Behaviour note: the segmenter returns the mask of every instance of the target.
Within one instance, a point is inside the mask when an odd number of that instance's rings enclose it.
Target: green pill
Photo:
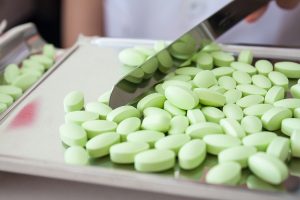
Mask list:
[[[75,124],[63,124],[65,125],[61,125],[59,129],[60,134],[60,138],[63,142],[65,144],[69,146],[85,146],[85,145],[87,141],[87,134],[84,129],[80,126]]]
[[[260,132],[254,133],[243,138],[242,141],[244,146],[250,146],[257,147],[255,148],[259,151],[266,151],[266,150],[268,146],[277,136],[275,133],[271,132],[263,131],[264,132]]]
[[[292,117],[292,113],[288,108],[278,107],[274,107],[263,114],[261,118],[263,125],[264,128],[270,131],[279,130],[281,127],[281,123],[284,119]]]
[[[195,139],[200,138],[200,139],[207,135],[214,134],[222,134],[224,133],[222,128],[219,124],[210,122],[200,122],[202,123],[193,124],[186,128],[186,134],[187,134],[192,137],[191,138]]]
[[[239,90],[243,93],[243,96],[252,95],[260,95],[265,96],[267,92],[265,89],[258,87],[254,85],[246,84],[242,84],[244,85],[239,85],[235,88]]]
[[[192,140],[183,145],[181,149],[179,150],[178,157],[179,165],[182,169],[189,170],[194,169],[200,165],[202,164],[206,157],[206,145],[202,140],[198,139],[193,139],[195,140]]]
[[[4,79],[6,82],[7,83],[11,84],[21,73],[19,67],[15,64],[11,64],[7,66],[4,71]]]
[[[145,109],[144,109],[143,113],[144,117],[146,117],[152,115],[162,115],[167,117],[171,119],[172,118],[171,114],[167,111],[164,110],[160,108],[154,107],[149,107]]]
[[[127,135],[131,133],[139,130],[141,125],[141,120],[139,118],[135,117],[131,117],[124,120],[118,124],[116,131],[121,137],[122,141],[126,141],[127,137]]]
[[[203,141],[206,143],[207,147],[207,152],[214,155],[218,155],[219,153],[225,149],[236,146],[239,146],[241,143],[241,141],[237,138],[230,135],[218,134],[210,134],[212,135],[208,135],[204,136]]]
[[[95,158],[97,158],[105,156],[109,154],[109,150],[111,146],[120,142],[120,135],[114,132],[108,132],[96,136],[89,140],[86,144],[86,148],[88,153],[90,157]]]
[[[54,63],[54,60],[50,58],[45,55],[34,55],[30,57],[30,60],[34,61],[41,64],[45,69],[49,69]]]
[[[143,54],[144,54],[145,57],[150,57],[154,55],[155,54],[155,50],[151,48],[144,46],[135,46],[134,49],[138,51]]]
[[[280,72],[276,71],[273,71],[268,74],[268,77],[271,81],[273,85],[280,86],[284,88],[286,91],[288,88],[289,81],[288,79],[285,75]]]
[[[74,123],[78,125],[82,125],[84,122],[89,121],[95,120],[98,119],[98,114],[92,112],[84,111],[72,111],[74,112],[70,112],[65,115],[65,122],[68,123]]]
[[[236,146],[224,150],[219,153],[218,158],[219,163],[231,162],[235,162],[239,163],[242,168],[244,168],[248,167],[248,158],[252,155],[256,153],[256,148],[251,146]]]
[[[205,70],[209,70],[213,68],[213,58],[209,53],[203,52],[199,52],[197,55],[197,61],[196,59],[197,67],[198,67]]]
[[[230,67],[226,66],[222,67],[215,68],[211,70],[217,79],[218,78],[224,76],[230,76],[235,70]]]
[[[276,137],[269,145],[266,152],[269,154],[274,156],[278,158],[283,161],[286,161],[288,158],[290,150],[290,143],[289,139],[288,139],[284,137]]]
[[[75,165],[87,165],[89,160],[89,157],[87,152],[83,147],[77,146],[71,146],[65,151],[64,156],[65,163]]]
[[[94,113],[98,114],[100,119],[106,119],[107,115],[112,111],[112,108],[107,105],[103,103],[97,102],[90,102],[85,105],[85,110],[90,112],[94,112]]]
[[[194,90],[196,94],[197,94],[199,98],[199,102],[204,105],[211,106],[219,107],[224,106],[226,101],[225,96],[217,92],[204,88],[198,88],[194,89]]]
[[[162,132],[147,130],[140,130],[130,133],[127,137],[127,141],[132,142],[140,142],[147,143],[151,146],[149,147],[154,147],[154,143],[165,136],[164,135]]]
[[[194,77],[198,72],[202,71],[201,69],[193,67],[182,67],[184,68],[179,68],[175,70],[175,73],[178,75],[186,75]]]
[[[264,113],[273,108],[274,107],[270,104],[257,104],[246,108],[243,110],[245,115],[251,116],[251,115],[259,117],[261,117]]]
[[[119,58],[120,62],[124,64],[124,65],[131,66],[138,66],[142,64],[143,64],[146,59],[145,55],[144,55],[138,51],[132,48],[122,50],[119,54]]]
[[[162,85],[163,90],[164,90],[169,86],[173,86],[171,85],[175,86],[184,87],[188,89],[192,89],[193,85],[188,82],[179,80],[166,80],[168,81],[164,81],[164,83]]]
[[[244,114],[242,109],[241,108],[241,107],[236,104],[226,104],[223,108],[223,112],[227,118],[229,118],[239,121],[242,119]]]
[[[293,85],[290,89],[290,91],[293,97],[296,98],[300,99],[300,84],[297,84]]]
[[[230,104],[237,103],[238,101],[242,96],[242,92],[239,90],[235,89],[231,89],[227,91],[224,94],[226,100],[226,104]]]
[[[198,72],[194,78],[193,81],[194,85],[195,85],[200,88],[208,88],[212,86],[217,84],[217,81],[214,74],[209,70],[204,70],[199,72]]]
[[[246,108],[251,106],[254,105],[259,104],[264,102],[264,97],[260,95],[250,95],[246,96],[240,99],[235,103],[242,108]]]
[[[253,60],[253,53],[249,50],[242,50],[239,54],[238,58],[238,62],[247,63],[247,64],[251,64]]]
[[[294,117],[296,118],[300,118],[300,108],[295,108],[294,111]]]
[[[206,120],[209,122],[219,123],[220,120],[224,118],[225,118],[225,114],[219,109],[214,107],[205,107],[201,109],[203,110],[202,111],[204,115]]]
[[[226,90],[224,87],[217,85],[215,85],[209,88],[211,91],[219,92],[217,93],[223,94],[227,91]]]
[[[246,72],[247,73],[251,75],[254,75],[256,72],[256,68],[249,64],[240,62],[232,62],[230,65],[232,68],[238,71]]]
[[[223,76],[219,78],[218,81],[219,85],[227,90],[234,89],[235,89],[236,85],[236,82],[232,77],[228,76]]]
[[[226,134],[234,137],[241,138],[245,137],[246,134],[243,128],[238,121],[232,118],[225,118],[220,120],[220,124]]]
[[[267,60],[258,60],[255,64],[255,66],[259,74],[266,75],[267,75],[271,72],[273,71],[273,66],[271,62]]]
[[[291,78],[300,78],[300,64],[298,63],[288,61],[284,61],[282,62],[278,62],[274,64],[274,68],[276,72],[277,71],[283,73],[286,77]]]
[[[7,109],[7,105],[3,103],[0,103],[0,114],[6,110]]]
[[[300,132],[299,130],[295,130],[291,135],[290,139],[291,145],[291,152],[293,157],[297,157],[300,158]]]
[[[6,104],[6,107],[8,107],[13,103],[14,99],[9,95],[0,93],[0,103]]]
[[[285,93],[284,88],[279,86],[274,86],[270,88],[265,96],[265,103],[272,104],[277,101],[284,99]]]
[[[12,85],[22,89],[24,91],[31,87],[37,80],[37,77],[33,74],[29,73],[25,73],[27,74],[23,74],[19,76],[13,81]]]
[[[254,75],[252,76],[252,80],[253,84],[259,87],[264,89],[268,89],[272,87],[272,83],[271,82],[266,76],[258,74],[259,75]]]
[[[26,59],[26,61],[25,59],[22,63],[22,66],[21,71],[25,69],[36,71],[41,72],[39,73],[43,73],[45,69],[43,65],[38,62],[37,62],[33,60]]]
[[[233,56],[230,53],[218,51],[216,52],[212,52],[211,54],[213,58],[214,62],[214,65],[218,67],[219,67],[226,66],[224,67],[230,66],[231,63],[235,60]]]
[[[111,93],[111,91],[108,91],[104,93],[98,97],[97,101],[101,103],[103,103],[107,105],[108,105],[110,99]]]
[[[167,100],[166,100],[164,104],[164,110],[169,111],[167,112],[171,113],[171,115],[175,116],[182,115],[180,116],[184,116],[186,115],[186,111],[177,107]]]
[[[105,120],[90,120],[92,121],[87,121],[83,123],[82,122],[82,127],[83,127],[87,134],[88,138],[92,138],[100,134],[107,132],[112,132],[116,130],[117,126],[118,125],[114,122]]]
[[[300,130],[300,125],[299,127],[300,121],[300,119],[298,118],[285,118],[287,119],[283,119],[281,125],[281,132],[288,136],[291,136],[293,132],[293,131]]]
[[[241,121],[241,125],[244,129],[247,134],[252,134],[257,132],[261,132],[262,130],[262,124],[261,119],[256,116],[248,116],[244,117]]]
[[[18,87],[11,85],[0,85],[0,93],[6,94],[12,96],[14,99],[15,100],[19,98],[22,94],[22,89]]]
[[[43,46],[43,51],[42,49],[43,55],[45,55],[50,58],[53,59],[55,58],[55,47],[51,44],[47,44]]]
[[[282,161],[278,158],[274,156],[264,153],[259,152],[251,156],[248,161],[249,167],[252,172],[257,176],[263,180],[269,183],[277,185],[283,182],[288,176],[288,169],[284,162]]]
[[[141,115],[139,110],[132,106],[125,105],[127,106],[123,106],[116,108],[110,112],[109,112],[107,116],[107,120],[117,122],[115,123],[119,123],[124,120],[131,117],[138,117],[139,119],[140,115]]]
[[[190,124],[194,124],[202,122],[206,122],[205,116],[204,115],[200,109],[195,109],[191,110],[188,110],[187,112],[187,116],[189,120]]]
[[[185,133],[186,129],[189,125],[189,119],[185,116],[175,116],[171,119],[170,124],[170,128],[168,132],[168,134],[181,134]]]
[[[241,167],[238,163],[234,162],[224,162],[226,163],[222,163],[215,166],[210,169],[206,176],[206,182],[212,184],[232,185],[237,185],[241,178]]]
[[[278,189],[274,186],[264,181],[253,175],[251,175],[247,178],[246,183],[248,188],[251,189],[267,191],[277,191]]]
[[[173,151],[169,150],[150,149],[152,150],[147,150],[137,154],[134,159],[134,166],[137,171],[144,172],[158,172],[167,170],[175,166],[175,154]]]
[[[172,80],[185,81],[186,82],[192,80],[191,76],[187,75],[175,75],[167,79],[164,80]]]
[[[251,84],[252,80],[250,75],[247,73],[243,71],[234,71],[232,74],[233,79],[239,84]]]
[[[142,129],[157,131],[162,132],[167,132],[169,130],[170,126],[170,118],[163,115],[150,115],[146,117],[145,117],[142,122],[142,126],[141,124]]]
[[[82,92],[78,91],[74,91],[67,94],[64,99],[64,108],[65,112],[69,112],[82,110],[84,103],[84,96]]]
[[[168,86],[165,90],[165,95],[168,101],[169,101],[174,105],[179,108],[185,110],[193,109],[194,107],[198,105],[199,101],[198,96],[194,94],[191,90],[182,87],[174,86]]]
[[[288,108],[292,110],[293,110],[300,107],[300,99],[292,98],[287,98],[285,99],[284,99],[274,102],[273,106],[274,105],[276,107],[281,107]]]
[[[134,163],[134,159],[137,154],[147,150],[149,149],[149,145],[147,143],[135,142],[126,142],[122,143],[116,144],[112,146],[111,147],[109,151],[110,156],[110,160],[115,163],[122,164],[129,164]]]
[[[178,154],[179,149],[186,143],[190,141],[190,136],[189,136],[185,134],[175,134],[173,135],[169,135],[163,138],[162,138],[155,143],[155,147],[156,149],[167,150],[171,150],[176,154]]]
[[[155,107],[162,108],[166,99],[162,94],[158,93],[153,93],[146,96],[139,101],[137,105],[137,109],[141,111],[148,107]]]

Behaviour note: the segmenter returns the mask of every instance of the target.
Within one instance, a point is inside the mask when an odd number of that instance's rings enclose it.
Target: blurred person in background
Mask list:
[[[62,39],[64,47],[68,47],[74,43],[80,33],[87,35],[96,35],[123,38],[140,38],[153,39],[174,40],[182,34],[187,31],[202,20],[232,0],[126,0],[63,0],[62,9]],[[297,19],[300,19],[300,11],[299,0],[277,0],[272,2],[267,6],[259,10],[248,17],[242,22],[222,36],[219,40],[220,42],[235,43],[249,43],[264,44],[287,45],[296,45],[300,46],[300,27]]]

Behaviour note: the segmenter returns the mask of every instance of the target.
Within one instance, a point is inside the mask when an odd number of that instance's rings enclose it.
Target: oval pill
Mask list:
[[[227,90],[234,89],[236,86],[236,82],[232,77],[228,76],[223,76],[219,78],[218,81],[219,85]]]
[[[134,163],[134,159],[137,154],[141,152],[145,151],[149,149],[149,145],[147,143],[135,142],[125,142],[123,143],[116,144],[112,146],[111,146],[109,151],[110,156],[110,160],[115,163],[122,164],[129,164]]]
[[[300,99],[291,98],[288,98],[284,99],[274,102],[273,106],[274,105],[276,107],[281,107],[288,108],[292,110],[300,107]]]
[[[125,119],[132,117],[140,117],[140,111],[134,107],[132,106],[130,106],[126,105],[128,106],[123,106],[116,108],[110,112],[109,112],[107,116],[107,120],[117,122],[115,123],[119,123]]]
[[[202,140],[198,139],[194,139],[184,144],[180,150],[179,151],[178,155],[179,165],[182,169],[189,170],[193,169],[197,167],[203,162],[206,157],[206,145]]]
[[[265,151],[270,143],[278,136],[274,133],[272,132],[262,131],[264,132],[260,132],[254,133],[245,137],[242,139],[243,145],[248,146],[252,146],[256,147],[258,151]]]
[[[142,64],[145,61],[146,57],[138,51],[134,49],[130,48],[122,50],[119,54],[119,59],[121,62],[122,63],[129,66],[138,66]]]
[[[225,67],[230,66],[230,62],[231,64],[234,60],[234,57],[229,53],[219,51],[215,52],[211,53],[211,54],[213,57],[214,65],[218,67],[227,66]]]
[[[67,112],[78,111],[82,109],[84,104],[84,96],[82,92],[78,91],[74,91],[67,94],[64,99],[64,108],[65,112]]]
[[[293,131],[300,130],[300,119],[298,118],[285,118],[287,119],[283,119],[281,125],[281,132],[288,136],[291,136],[293,132]]]
[[[137,105],[137,109],[141,111],[148,107],[155,107],[162,108],[166,99],[162,94],[158,93],[153,93],[146,96],[139,101]]]
[[[167,111],[166,111],[163,109],[155,107],[149,107],[145,109],[144,109],[143,113],[145,118],[146,117],[152,115],[163,115],[171,119],[172,118],[171,114]]]
[[[14,99],[9,95],[0,93],[0,103],[6,104],[7,108],[8,107],[13,103]]]
[[[242,71],[247,73],[251,75],[255,74],[256,72],[256,68],[255,68],[251,65],[247,63],[239,62],[232,62],[230,65],[232,68],[238,71]]]
[[[72,111],[74,112],[70,112],[65,115],[65,119],[66,123],[74,123],[80,125],[87,121],[90,121],[98,119],[98,114],[92,112],[84,111]]]
[[[31,87],[37,80],[37,77],[35,75],[28,73],[24,74],[23,74],[19,76],[13,81],[12,85],[22,89],[24,91]]]
[[[21,88],[11,85],[0,85],[0,93],[6,94],[12,96],[14,99],[15,100],[19,98],[22,94],[23,93]]]
[[[273,85],[280,86],[284,88],[286,90],[288,87],[289,81],[287,77],[283,74],[281,72],[273,71],[268,74],[268,78],[270,79]]]
[[[219,153],[225,149],[235,146],[239,146],[241,143],[241,141],[237,138],[230,135],[218,134],[210,134],[212,135],[208,135],[204,136],[203,140],[206,144],[207,150],[207,152],[214,155],[218,155]]]
[[[0,103],[0,114],[6,110],[7,109],[7,105],[3,103]]]
[[[245,115],[253,115],[259,117],[260,117],[266,112],[272,108],[274,107],[270,104],[257,104],[246,108],[243,110]]]
[[[225,104],[226,99],[225,99],[224,95],[221,94],[217,92],[209,90],[210,89],[202,88],[197,88],[194,90],[196,94],[197,94],[199,98],[199,102],[204,105],[210,106],[221,107],[219,106],[224,106]]]
[[[220,134],[224,133],[222,128],[219,124],[210,122],[203,122],[201,123],[193,124],[186,128],[186,134],[187,134],[193,138],[193,139],[202,138],[207,135],[212,134]]]
[[[300,158],[300,141],[299,143],[300,139],[300,131],[296,130],[297,131],[293,131],[293,133],[292,133],[290,138],[291,146],[291,152],[293,157],[297,157]]]
[[[63,124],[65,125],[61,125],[59,129],[60,134],[60,138],[63,142],[65,144],[69,146],[85,146],[85,145],[87,141],[87,134],[84,129],[80,126],[75,124]]]
[[[232,118],[226,118],[221,120],[220,119],[220,124],[226,134],[234,137],[241,138],[245,137],[246,134],[243,128],[238,121]]]
[[[217,84],[217,81],[214,74],[209,70],[204,70],[199,72],[198,72],[195,77],[194,76],[193,82],[197,87],[202,88],[208,88],[212,86]]]
[[[248,188],[251,189],[261,190],[268,191],[276,191],[278,190],[275,186],[268,183],[264,181],[253,175],[250,175],[247,179],[246,183]]]
[[[90,120],[92,121],[87,121],[83,123],[82,122],[82,127],[83,127],[87,134],[88,138],[92,138],[100,134],[107,132],[112,132],[116,130],[117,126],[118,125],[114,122],[106,120]]]
[[[289,139],[288,139],[284,137],[276,137],[269,145],[266,152],[269,154],[274,156],[278,158],[283,161],[287,160],[287,159],[289,155],[290,147],[290,143]]]
[[[284,119],[292,117],[292,113],[289,109],[281,107],[274,107],[263,114],[261,118],[263,125],[264,128],[270,131],[272,131],[277,130],[281,128],[281,123]]]
[[[106,119],[107,115],[112,111],[112,108],[107,105],[103,103],[97,102],[90,102],[85,105],[85,110],[91,112],[97,113],[98,114],[100,119]]]
[[[235,89],[231,89],[231,90],[226,91],[224,94],[226,101],[227,105],[228,104],[236,103],[242,96],[242,92],[239,90]]]
[[[197,67],[198,67],[205,70],[209,70],[213,68],[213,58],[209,53],[203,52],[201,52],[197,54],[197,61],[196,59]]]
[[[226,104],[223,108],[223,112],[227,118],[231,118],[236,120],[239,121],[242,119],[244,114],[242,109],[241,108],[241,107],[236,104]]]
[[[274,64],[274,68],[276,72],[277,71],[283,73],[286,77],[291,78],[300,78],[300,64],[298,63],[287,61],[281,61],[283,62],[278,62]]]
[[[10,64],[5,68],[4,73],[4,79],[6,82],[7,83],[11,84],[21,73],[19,67],[15,64]]]
[[[253,60],[253,53],[249,50],[242,50],[239,54],[238,58],[238,62],[247,63],[247,64],[251,64]]]
[[[72,146],[68,148],[67,148],[64,154],[64,157],[65,163],[75,165],[84,165],[88,164],[89,158],[87,151],[82,147],[78,146]]]
[[[250,107],[250,106],[262,103],[264,102],[264,97],[260,95],[250,95],[246,96],[240,99],[235,103],[242,108]]]
[[[164,137],[164,134],[162,132],[147,130],[141,130],[130,133],[127,137],[127,141],[132,142],[142,142],[147,143],[151,146],[149,147],[153,147],[155,142]]]
[[[255,66],[259,74],[267,75],[268,74],[272,71],[273,71],[273,66],[271,62],[267,60],[258,60],[255,64]]]
[[[184,68],[179,68],[175,70],[175,73],[179,75],[187,75],[192,76],[194,77],[197,73],[201,71],[201,69],[194,67],[182,67]]]
[[[300,99],[300,84],[297,84],[293,85],[290,89],[290,91],[293,97],[296,98]]]
[[[203,110],[202,111],[204,115],[206,120],[209,122],[219,123],[220,120],[224,118],[225,118],[225,114],[219,109],[214,107],[205,107],[201,109]]]
[[[185,116],[175,116],[171,119],[170,124],[170,128],[168,132],[170,134],[181,134],[185,133],[186,129],[189,125],[189,119]]]
[[[241,178],[241,167],[238,163],[234,162],[224,162],[226,163],[221,163],[217,165],[216,165],[209,170],[206,176],[206,182],[212,184],[234,185],[237,185],[239,181]]]
[[[258,87],[254,85],[245,84],[243,85],[239,85],[235,88],[239,90],[243,93],[244,96],[251,95],[262,95],[262,96],[266,95],[267,91],[265,89]]]
[[[254,116],[245,116],[241,121],[241,125],[244,129],[247,134],[250,134],[262,131],[262,123],[260,119],[258,117]]]
[[[126,141],[127,137],[127,135],[140,129],[141,124],[141,120],[139,118],[135,117],[131,117],[124,120],[118,124],[116,131],[121,137],[122,142],[123,141]]]
[[[254,75],[253,74],[252,79],[253,84],[259,87],[264,89],[268,89],[272,87],[272,83],[271,82],[266,76],[262,75]]]
[[[280,99],[284,99],[285,93],[284,88],[279,86],[274,86],[270,88],[267,92],[265,96],[265,103],[272,104],[277,101],[282,100]]]
[[[200,109],[195,109],[191,110],[188,110],[187,112],[187,116],[191,125],[192,124],[203,122],[206,122],[205,116],[204,115]]]
[[[252,80],[250,75],[248,73],[241,71],[234,71],[232,74],[233,79],[239,84],[251,84]]]
[[[218,78],[222,76],[227,76],[231,75],[234,71],[235,70],[230,67],[226,66],[223,67],[221,67],[215,68],[211,70],[215,76],[217,78]]]
[[[189,136],[185,134],[175,134],[173,135],[169,135],[163,138],[162,138],[155,143],[155,148],[158,149],[166,149],[171,150],[176,154],[178,154],[179,149],[186,143],[189,141],[190,141],[190,136]]]
[[[144,129],[150,130],[163,132],[167,132],[169,130],[170,126],[170,118],[163,115],[150,115],[146,117],[145,117],[142,122],[141,127]]]
[[[176,86],[168,86],[165,90],[165,95],[168,101],[170,101],[172,104],[181,109],[188,110],[194,108],[199,102],[199,100],[197,96],[193,94],[193,92],[185,88],[180,87]]]
[[[186,111],[177,107],[171,103],[167,100],[166,100],[164,104],[164,110],[168,111],[170,113],[174,116],[175,116],[179,115],[184,116],[186,115]]]

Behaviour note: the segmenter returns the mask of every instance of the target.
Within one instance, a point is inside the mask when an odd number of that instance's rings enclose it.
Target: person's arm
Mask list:
[[[62,34],[61,32],[62,39],[62,45],[64,48],[69,47],[74,44],[77,38],[80,33],[87,35],[104,35],[103,24],[103,0],[62,0],[62,28],[61,26]]]

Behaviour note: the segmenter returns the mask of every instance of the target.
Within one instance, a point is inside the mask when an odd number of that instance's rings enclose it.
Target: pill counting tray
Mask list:
[[[161,193],[180,196],[207,199],[261,199],[265,200],[272,199],[300,199],[300,159],[293,159],[289,164],[291,175],[287,181],[279,187],[277,192],[256,191],[247,189],[245,181],[250,172],[244,170],[241,187],[232,187],[204,184],[205,175],[209,168],[217,162],[215,158],[209,156],[203,164],[195,170],[185,171],[176,166],[172,169],[162,173],[152,174],[146,174],[135,172],[132,165],[117,165],[110,162],[108,157],[90,161],[89,166],[73,166],[65,164],[63,158],[65,148],[60,141],[58,129],[60,125],[64,123],[64,112],[62,103],[66,94],[74,90],[84,91],[86,102],[95,101],[99,95],[111,89],[123,74],[118,59],[118,54],[121,49],[137,45],[152,46],[154,41],[98,38],[83,38],[72,49],[68,50],[63,58],[53,67],[53,71],[41,81],[39,85],[34,88],[14,106],[0,122],[0,170],[83,182],[109,186],[115,188],[121,187],[136,190]],[[250,49],[254,52],[255,56],[275,60],[279,59],[300,61],[300,50],[290,50],[278,48],[258,47],[231,45],[222,45],[225,51],[237,52],[243,49]]]

